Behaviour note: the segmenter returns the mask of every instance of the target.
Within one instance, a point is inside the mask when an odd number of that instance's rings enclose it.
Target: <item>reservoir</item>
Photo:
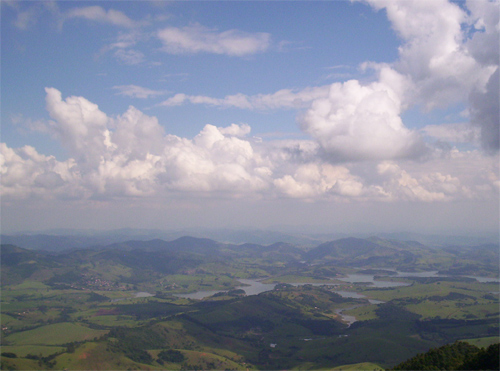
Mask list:
[[[375,280],[375,275],[354,273],[346,275],[346,277],[336,279],[349,283],[365,283],[371,285],[369,287],[384,288],[408,286],[411,284],[403,282],[383,281]],[[268,284],[256,280],[246,279],[239,279],[243,286],[238,286],[234,289],[241,289],[245,291],[246,295],[256,295],[266,291],[274,290],[276,283]],[[389,276],[398,278],[411,277],[445,277],[445,275],[438,275],[438,271],[416,272],[401,272],[395,271],[396,275]],[[207,290],[184,294],[175,294],[175,296],[185,298],[201,300],[220,292],[224,292],[224,290]],[[362,298],[365,296],[349,291],[335,291],[345,297]],[[470,276],[470,278],[474,278],[479,282],[500,282],[498,278],[482,277]],[[333,286],[339,285],[336,283],[315,283],[311,285],[318,286],[326,285]],[[309,283],[290,283],[294,286],[304,285]],[[376,302],[371,304],[380,304]]]
[[[244,285],[238,286],[234,289],[243,289],[247,295],[256,295],[261,293],[267,291],[273,290],[276,284],[266,284],[259,281],[246,279],[238,279]],[[204,291],[198,291],[193,293],[185,294],[175,294],[175,296],[184,298],[200,300],[213,295],[220,292],[225,292],[222,290],[208,290]]]
[[[348,274],[346,277],[338,278],[338,280],[351,283],[365,283],[370,284],[370,287],[382,288],[395,287],[403,286],[407,286],[410,284],[402,282],[382,281],[375,280],[375,275],[355,274]],[[390,276],[393,277],[400,277],[398,276]],[[403,277],[405,276],[400,276]]]
[[[374,287],[388,287],[405,286],[409,285],[409,283],[382,281],[375,281],[373,275],[367,275],[353,274],[340,280],[352,283],[372,283]],[[273,290],[276,285],[275,283],[269,284],[263,283],[259,281],[247,279],[238,279],[244,285],[238,286],[234,289],[241,289],[245,291],[246,295],[256,295],[268,291]],[[220,292],[225,292],[222,290],[207,290],[184,294],[175,294],[175,296],[185,298],[201,300]],[[294,286],[297,286],[309,284],[315,286],[321,286],[325,285],[332,286],[337,286],[337,283],[289,283]],[[344,297],[361,298],[365,296],[352,292],[342,291]],[[349,294],[358,296],[347,296]]]

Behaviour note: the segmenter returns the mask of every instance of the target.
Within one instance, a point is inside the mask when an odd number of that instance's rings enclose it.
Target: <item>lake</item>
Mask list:
[[[355,274],[349,274],[345,277],[339,278],[336,279],[346,282],[353,283],[365,283],[370,284],[370,287],[384,288],[393,287],[403,286],[407,286],[410,284],[402,282],[382,281],[375,280],[375,275]],[[399,277],[397,276],[390,276],[393,277]]]
[[[273,290],[276,284],[266,284],[259,281],[246,279],[238,279],[244,285],[238,286],[234,289],[243,289],[247,295],[256,295],[261,293],[267,291]],[[184,298],[195,299],[200,300],[213,295],[220,292],[224,292],[224,290],[207,290],[205,291],[199,291],[194,293],[184,294],[174,294],[176,296]]]
[[[344,282],[353,283],[363,283],[370,284],[370,287],[383,288],[409,286],[409,283],[401,282],[383,281],[375,280],[375,275],[354,273],[346,275],[346,277],[338,278],[337,279]],[[276,284],[267,284],[256,280],[244,279],[239,279],[242,285],[235,288],[245,290],[246,295],[256,295],[266,291],[273,290]],[[438,275],[438,271],[416,272],[403,272],[395,271],[396,275],[389,276],[398,278],[411,277],[444,277],[444,275]],[[206,290],[187,294],[175,294],[179,297],[200,300],[220,292],[224,292],[224,290]],[[475,279],[479,282],[499,282],[499,278],[494,278],[471,276],[467,276]],[[353,292],[343,291],[335,291],[345,297],[364,298],[364,296]],[[325,285],[334,286],[339,285],[336,283],[314,283],[310,285],[319,286]],[[290,283],[294,286],[304,285],[309,283]],[[358,295],[356,296],[346,296],[348,295]],[[380,304],[377,302],[371,304]]]
[[[341,280],[352,283],[372,283],[374,287],[392,287],[409,285],[409,283],[382,281],[375,281],[373,275],[368,275],[352,274],[354,275],[349,275]],[[263,283],[259,281],[247,279],[238,279],[244,285],[238,286],[234,289],[241,289],[245,291],[246,295],[256,295],[268,291],[273,290],[276,285],[275,283],[269,284]],[[186,294],[174,294],[179,297],[200,300],[220,292],[224,292],[224,290],[204,290]],[[337,286],[338,283],[327,283],[290,283],[291,285],[296,286],[305,285],[307,284],[315,286],[321,286],[325,285],[332,286]],[[363,296],[350,296],[353,297],[365,297]]]

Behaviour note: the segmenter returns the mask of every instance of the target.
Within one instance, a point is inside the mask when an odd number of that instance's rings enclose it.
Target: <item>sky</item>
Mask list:
[[[165,229],[208,228],[292,229],[331,232],[375,231],[382,232],[470,233],[499,232],[499,1],[393,0],[333,1],[1,1],[1,125],[0,156],[2,233],[58,228],[111,229],[128,227]]]

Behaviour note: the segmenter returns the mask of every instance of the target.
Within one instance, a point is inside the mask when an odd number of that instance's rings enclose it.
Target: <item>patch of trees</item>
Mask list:
[[[500,343],[496,343],[489,346],[488,348],[480,350],[462,365],[462,369],[469,370],[500,370]]]
[[[163,361],[164,362],[176,363],[180,363],[184,361],[185,360],[185,356],[180,351],[171,349],[167,349],[169,350],[164,350],[159,353],[158,355],[158,359]]]
[[[375,312],[380,319],[383,320],[385,319],[393,321],[400,320],[407,321],[411,321],[418,320],[421,316],[417,314],[413,313],[409,311],[403,307],[397,305],[392,302],[388,302],[380,305]]]
[[[116,339],[116,341],[108,341],[108,350],[112,352],[121,353],[134,361],[141,363],[149,364],[153,363],[153,359],[146,349],[150,349],[161,348],[165,346],[165,340],[157,333],[149,328],[140,327],[136,328],[114,328],[109,332],[108,337]]]
[[[88,297],[87,302],[104,302],[109,300],[110,299],[106,296],[98,294],[94,292],[91,292],[89,295],[89,299]]]
[[[346,326],[337,321],[331,320],[326,320],[304,319],[297,319],[293,321],[290,321],[310,330],[313,335],[328,336],[336,335],[341,333],[341,332]]]
[[[498,318],[493,318],[491,319],[469,320],[447,319],[435,319],[415,322],[416,330],[423,339],[435,341],[443,343],[455,341],[459,339],[475,337],[498,336],[499,329]]]
[[[67,284],[75,283],[81,281],[82,277],[82,275],[77,273],[74,271],[70,271],[65,273],[57,275],[51,278],[46,282],[48,285]]]
[[[121,314],[130,315],[134,315],[137,320],[141,320],[158,317],[162,317],[167,316],[185,311],[188,307],[173,304],[151,301],[144,303],[124,304],[119,306],[119,310]]]
[[[245,296],[246,294],[246,292],[242,289],[232,289],[234,290],[229,290],[227,294],[230,296]]]
[[[292,289],[293,287],[293,285],[286,283],[279,283],[275,285],[274,290],[283,290]]]
[[[350,301],[352,301],[352,299],[350,298],[345,298],[340,295],[340,294],[333,292],[329,292],[329,301],[333,302],[334,303],[342,303]]]
[[[64,353],[64,351],[54,353],[48,356],[44,357],[40,354],[41,355],[28,354],[24,357],[27,359],[36,360],[38,360],[38,366],[42,369],[48,369],[52,368],[56,365],[57,361],[54,359],[58,356]],[[77,343],[75,341],[75,347]]]
[[[233,333],[237,335],[247,331],[254,330],[265,333],[271,331],[275,328],[275,324],[271,320],[264,318],[260,316],[243,316],[235,320],[229,321],[219,322],[212,326],[211,330],[216,332],[220,331]]]
[[[498,262],[498,257],[491,256],[491,257],[481,264],[482,263],[470,264],[463,264],[450,268],[446,270],[441,270],[437,273],[445,275],[481,275],[485,272],[492,273],[498,275],[498,265],[492,264],[490,263],[494,262]],[[482,260],[476,257],[474,259]],[[491,280],[494,281],[494,279]]]
[[[457,341],[455,343],[432,349],[425,353],[420,354],[410,359],[395,366],[392,370],[499,370],[500,366],[500,359],[499,355],[500,343],[494,344],[485,349],[481,349],[473,345],[463,342]]]

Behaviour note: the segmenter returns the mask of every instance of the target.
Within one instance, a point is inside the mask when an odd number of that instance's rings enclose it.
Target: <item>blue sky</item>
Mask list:
[[[364,4],[344,2],[295,2],[292,7],[286,2],[227,2],[222,5],[211,2],[183,3],[177,2],[156,6],[143,2],[126,1],[109,4],[78,2],[79,8],[91,6],[109,10],[118,7],[125,17],[133,17],[136,22],[144,22],[145,26],[132,28],[83,19],[62,21],[38,4],[40,15],[23,31],[13,25],[19,13],[7,6],[2,7],[4,20],[2,32],[3,76],[2,86],[4,90],[3,122],[8,123],[9,117],[21,113],[35,120],[47,116],[43,98],[45,86],[53,86],[68,96],[81,95],[98,104],[104,112],[122,113],[131,104],[159,118],[173,134],[192,137],[202,129],[205,123],[225,125],[235,122],[252,120],[254,131],[261,133],[276,131],[297,131],[294,112],[276,113],[273,109],[257,115],[237,109],[214,110],[203,107],[181,107],[169,110],[155,105],[178,92],[222,98],[227,95],[242,93],[247,95],[270,94],[282,89],[298,89],[322,85],[362,75],[357,66],[364,61],[389,62],[397,57],[398,40],[382,11],[375,13]],[[211,30],[225,31],[235,29],[250,33],[268,33],[269,45],[264,52],[250,53],[241,57],[207,53],[168,54],[161,51],[161,42],[152,35],[159,29],[167,27],[184,27],[197,24]],[[127,60],[113,55],[115,51],[105,51],[108,47],[121,38],[142,38],[130,51],[144,55],[140,61]],[[120,95],[114,87],[136,85],[156,91],[158,95],[145,100]],[[76,7],[72,2],[58,3],[59,13],[69,12]],[[29,2],[18,5],[22,9],[28,9],[33,4]],[[10,133],[7,124],[4,128],[5,139]],[[25,103],[28,98],[32,103],[28,108]],[[165,20],[150,21],[155,17]]]
[[[277,225],[319,224],[330,230],[358,224],[385,231],[399,230],[448,231],[464,229],[493,231],[498,225],[498,2],[476,0],[456,3],[444,1],[367,1],[271,2],[252,1],[212,2],[148,2],[144,1],[86,2],[3,1],[1,5],[2,99],[1,120],[2,228],[7,231],[66,227],[103,228],[133,227],[176,228],[203,226],[270,228]]]

